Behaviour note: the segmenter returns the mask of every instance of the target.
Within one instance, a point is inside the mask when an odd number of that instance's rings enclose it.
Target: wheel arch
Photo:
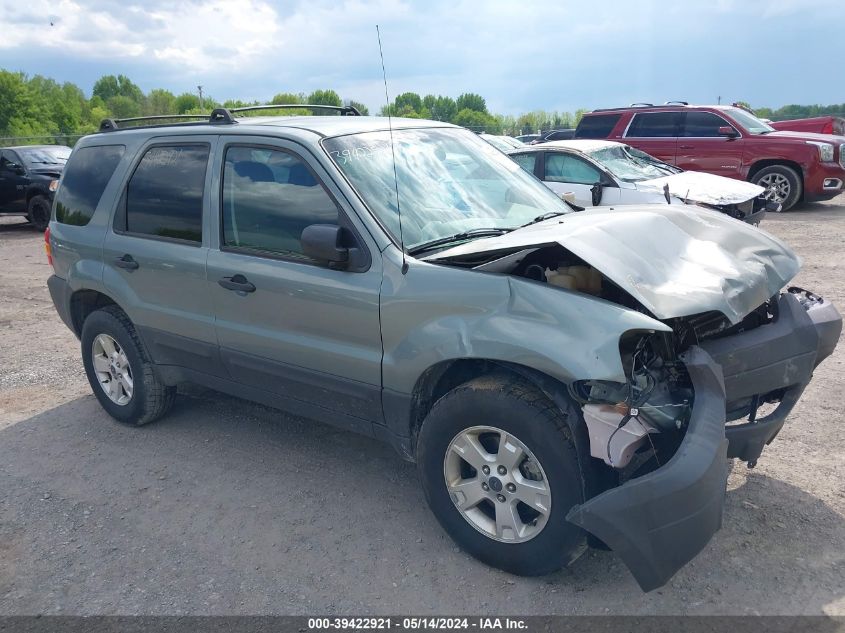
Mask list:
[[[412,394],[409,424],[409,452],[412,457],[416,452],[417,437],[427,414],[438,400],[454,388],[474,378],[491,373],[511,375],[516,380],[523,379],[539,390],[561,410],[570,429],[577,453],[580,468],[584,476],[584,499],[590,499],[605,487],[600,468],[597,468],[590,456],[589,434],[580,412],[571,410],[576,405],[569,395],[568,385],[559,379],[538,370],[521,364],[490,359],[462,358],[443,361],[428,368],[417,381]]]
[[[27,206],[28,206],[33,197],[40,195],[43,196],[49,200],[49,195],[48,191],[40,186],[35,186],[27,189],[26,196],[26,202]]]
[[[73,330],[77,337],[81,336],[83,324],[88,316],[94,311],[106,306],[113,305],[120,309],[125,313],[125,311],[112,297],[98,290],[83,288],[72,293],[69,300],[69,313]]]
[[[793,169],[798,175],[800,179],[802,187],[802,197],[805,177],[803,168],[800,163],[791,160],[779,158],[773,158],[771,159],[760,159],[751,164],[748,174],[747,180],[750,181],[755,177],[758,172],[767,167],[776,166],[784,166]]]

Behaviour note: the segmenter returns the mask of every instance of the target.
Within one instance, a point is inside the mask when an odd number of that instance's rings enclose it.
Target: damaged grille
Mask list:
[[[752,330],[770,322],[776,317],[777,304],[775,296],[744,317],[742,321],[734,325],[720,312],[713,311],[687,317],[672,319],[666,321],[667,326],[671,327],[676,337],[676,350],[679,354],[691,346],[703,342]]]

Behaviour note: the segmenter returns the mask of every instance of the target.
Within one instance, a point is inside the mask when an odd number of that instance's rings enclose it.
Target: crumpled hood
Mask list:
[[[642,181],[635,183],[638,189],[646,191],[652,190],[662,193],[664,186],[668,184],[670,193],[674,196],[696,202],[714,205],[720,205],[739,204],[758,197],[766,190],[762,187],[746,182],[702,172],[689,171],[679,173],[659,178]]]
[[[674,208],[669,205],[630,205],[621,213],[610,208],[594,208],[554,218],[499,236],[476,240],[435,254],[425,259],[432,261],[476,253],[525,249],[557,243],[587,262],[639,301],[659,319],[687,316],[710,311],[720,311],[734,324],[782,289],[798,272],[801,260],[784,244],[764,231],[711,210],[695,207]]]

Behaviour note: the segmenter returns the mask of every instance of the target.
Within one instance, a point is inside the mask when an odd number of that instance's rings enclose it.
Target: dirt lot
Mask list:
[[[787,426],[751,472],[737,465],[730,480],[723,528],[701,554],[662,589],[645,595],[611,552],[590,552],[569,569],[544,578],[516,578],[482,565],[454,547],[428,511],[413,468],[377,442],[198,388],[183,388],[170,417],[136,431],[116,424],[99,408],[84,378],[77,341],[56,316],[44,284],[50,272],[43,253],[42,237],[16,219],[2,219],[0,229],[0,614],[295,614],[372,613],[651,614],[845,614],[845,344],[821,366]],[[845,307],[845,200],[839,200],[768,218],[763,227],[787,241],[804,257],[804,267],[797,281]]]

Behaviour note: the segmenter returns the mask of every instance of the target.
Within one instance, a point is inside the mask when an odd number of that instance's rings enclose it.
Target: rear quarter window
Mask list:
[[[603,139],[608,137],[621,117],[621,113],[617,114],[608,114],[584,116],[579,123],[576,130],[573,138],[599,139]]]
[[[56,198],[56,221],[64,224],[84,226],[90,221],[104,191],[125,151],[125,145],[110,145],[108,146],[94,146],[81,148],[73,152],[64,170],[63,177]]]

